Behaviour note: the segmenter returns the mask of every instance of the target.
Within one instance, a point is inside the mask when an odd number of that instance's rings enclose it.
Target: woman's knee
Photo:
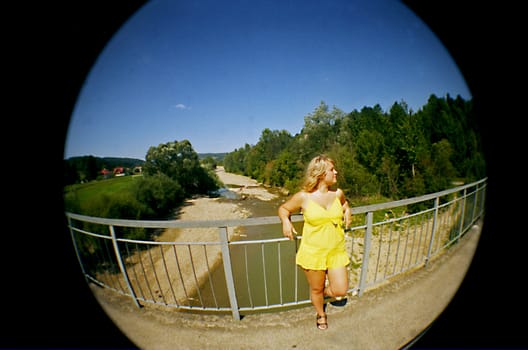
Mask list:
[[[324,284],[320,285],[310,285],[310,289],[311,293],[316,294],[322,294],[324,291]]]
[[[346,268],[340,268],[329,272],[329,276],[330,288],[333,296],[345,296],[348,290],[348,277]]]
[[[341,297],[346,295],[348,290],[347,286],[341,285],[330,284],[326,289],[325,287],[325,294],[331,297]]]
[[[344,285],[340,285],[336,286],[332,286],[332,291],[334,295],[334,296],[339,297],[345,296],[347,294],[348,286]]]

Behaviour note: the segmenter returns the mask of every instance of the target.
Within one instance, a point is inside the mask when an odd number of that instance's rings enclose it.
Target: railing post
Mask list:
[[[235,288],[229,249],[227,227],[219,227],[219,233],[221,245],[223,265],[225,274],[226,284],[228,292],[232,313],[233,319],[240,320],[239,308],[238,305]]]
[[[480,203],[479,214],[478,212],[479,217],[481,216],[484,211],[484,209],[486,198],[486,185],[484,184],[482,188],[480,190],[481,195],[480,199]]]
[[[359,284],[359,298],[363,294],[366,283],[367,277],[369,256],[370,250],[370,246],[372,234],[373,220],[373,211],[368,211],[366,218],[366,230],[364,240],[364,250],[362,262],[361,273]]]
[[[127,285],[135,304],[138,308],[141,308],[141,304],[138,303],[137,297],[133,288],[131,284],[127,273],[120,253],[115,232],[114,227],[113,225],[109,225],[109,228],[114,249],[118,263],[120,269],[122,274],[123,275]]]
[[[82,261],[80,252],[75,238],[74,231],[72,228],[72,224],[71,219],[68,215],[67,217],[68,225],[73,244],[76,254],[83,276],[88,283],[88,279],[86,276],[86,272]]]
[[[428,249],[427,256],[426,256],[424,265],[427,266],[431,256],[432,248],[437,228],[438,213],[439,207],[439,197],[435,197],[434,212],[434,216],[433,220],[432,231]]]
[[[473,203],[472,209],[471,220],[471,224],[473,225],[475,221],[475,215],[477,203],[479,199],[480,195],[479,185],[477,184],[475,191]]]
[[[464,189],[463,194],[463,199],[462,204],[461,215],[460,224],[457,236],[457,240],[459,239],[461,235],[464,230],[465,214],[466,203],[467,197],[467,189]]]

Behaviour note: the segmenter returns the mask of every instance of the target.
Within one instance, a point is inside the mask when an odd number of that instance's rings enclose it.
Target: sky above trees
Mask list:
[[[386,111],[394,102],[405,101],[414,112],[425,105],[430,95],[472,97],[461,73],[447,50],[425,23],[401,2],[392,0],[360,1],[181,1],[153,0],[144,5],[116,32],[94,64],[83,86],[72,114],[65,145],[65,158],[85,155],[140,158],[144,159],[149,147],[176,140],[188,139],[198,153],[229,152],[246,144],[256,144],[263,129],[286,130],[293,135],[300,132],[306,116],[323,101],[346,112],[378,104]]]

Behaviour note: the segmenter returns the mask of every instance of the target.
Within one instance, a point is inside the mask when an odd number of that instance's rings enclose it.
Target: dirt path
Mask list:
[[[294,310],[247,315],[240,321],[234,321],[230,315],[193,314],[174,310],[161,309],[148,305],[139,310],[129,298],[97,287],[91,288],[104,310],[129,339],[142,349],[288,349],[396,349],[410,341],[431,323],[445,308],[457,290],[465,275],[474,254],[480,235],[480,226],[474,226],[457,245],[430,263],[427,267],[397,278],[386,285],[367,292],[361,297],[352,297],[344,308],[329,306],[329,329],[324,332],[318,331],[314,326],[315,318],[311,306]],[[219,176],[225,184],[245,186],[241,191],[267,191],[248,178],[226,173],[219,169]],[[188,219],[203,212],[201,205],[210,205],[209,198],[201,198],[182,210],[182,219]],[[222,207],[227,213],[235,207]]]

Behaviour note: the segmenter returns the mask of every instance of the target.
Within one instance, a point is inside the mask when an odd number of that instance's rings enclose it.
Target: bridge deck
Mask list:
[[[401,348],[424,330],[445,308],[455,294],[469,267],[479,240],[482,222],[478,222],[461,240],[458,244],[423,268],[398,278],[390,283],[367,292],[360,297],[351,297],[345,307],[328,306],[329,329],[323,332],[315,328],[315,312],[311,306],[293,310],[247,315],[240,321],[234,321],[231,315],[212,315],[184,313],[173,310],[160,310],[151,305],[139,309],[127,298],[99,288],[93,290],[102,307],[114,322],[139,348],[146,349],[341,349],[392,349]]]

